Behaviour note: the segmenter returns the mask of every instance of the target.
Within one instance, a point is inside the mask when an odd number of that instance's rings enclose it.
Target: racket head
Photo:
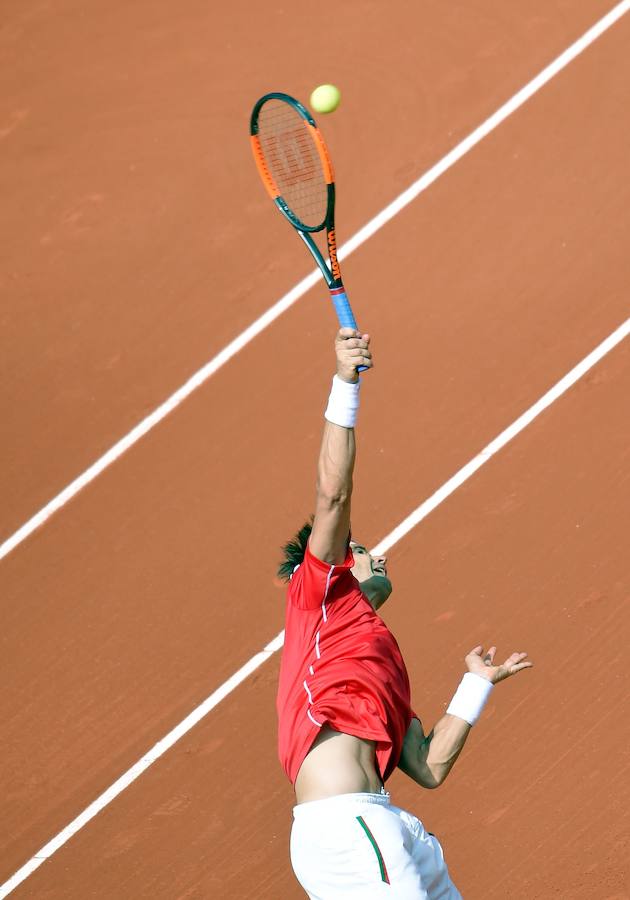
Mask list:
[[[254,106],[250,121],[250,132],[253,153],[259,173],[269,194],[281,211],[298,230],[308,233],[320,231],[326,227],[334,227],[334,174],[327,148],[314,120],[306,108],[294,98],[282,92],[272,92],[261,97]]]

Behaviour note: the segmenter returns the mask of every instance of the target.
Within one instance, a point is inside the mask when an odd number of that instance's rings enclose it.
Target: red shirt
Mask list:
[[[401,754],[403,740],[414,714],[411,709],[409,678],[396,640],[368,602],[350,570],[354,563],[350,549],[343,565],[331,566],[314,557],[307,547],[304,561],[294,573],[287,591],[285,636],[277,697],[279,758],[292,784],[296,779],[301,765],[322,725],[326,723],[335,730],[376,742],[376,756],[381,776],[384,782],[397,765]]]

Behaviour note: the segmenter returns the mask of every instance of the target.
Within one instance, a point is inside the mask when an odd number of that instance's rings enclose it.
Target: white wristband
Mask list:
[[[333,379],[332,386],[325,414],[325,418],[332,423],[347,428],[354,428],[356,420],[359,403],[360,380],[355,383],[347,382],[335,375]]]
[[[478,719],[494,686],[490,681],[477,674],[468,672],[463,677],[446,711],[448,714],[456,716],[467,722],[472,726]]]

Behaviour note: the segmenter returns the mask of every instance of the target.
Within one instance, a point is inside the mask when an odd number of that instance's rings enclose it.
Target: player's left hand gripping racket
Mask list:
[[[314,120],[308,111],[299,101],[284,93],[275,92],[264,95],[256,103],[251,114],[250,129],[252,148],[259,173],[269,194],[279,210],[297,231],[314,258],[327,284],[341,327],[358,328],[343,285],[337,254],[334,217],[335,197],[334,174],[328,150]],[[329,262],[328,266],[312,235],[326,229]]]

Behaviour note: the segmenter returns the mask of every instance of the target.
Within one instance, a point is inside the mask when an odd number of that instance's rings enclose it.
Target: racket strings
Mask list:
[[[290,105],[282,101],[270,100],[263,105],[259,117],[259,140],[266,163],[282,197],[296,217],[304,224],[310,227],[317,227],[325,222],[328,199],[327,186],[319,154],[306,122]]]

